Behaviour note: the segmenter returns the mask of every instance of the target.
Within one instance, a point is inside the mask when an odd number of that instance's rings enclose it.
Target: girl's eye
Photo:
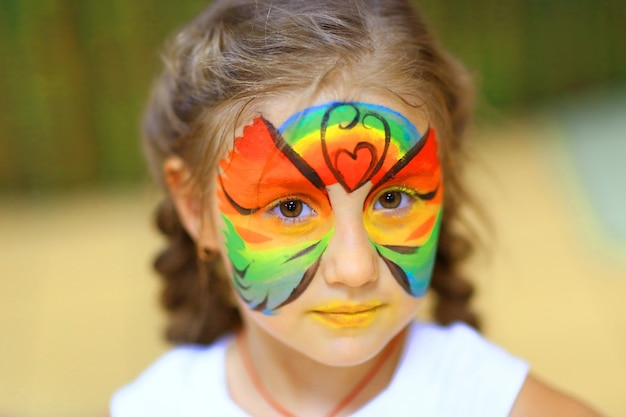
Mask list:
[[[302,201],[298,200],[288,200],[290,201],[283,202],[279,204],[280,211],[283,216],[292,218],[297,217],[301,214],[303,209],[303,205]]]
[[[315,216],[315,211],[307,204],[299,199],[294,198],[290,199],[284,200],[275,205],[270,211],[274,215],[282,219],[290,221],[298,221],[310,216]]]
[[[401,191],[394,190],[383,192],[373,206],[374,210],[387,210],[400,209],[405,207],[411,204],[414,198],[406,193]]]

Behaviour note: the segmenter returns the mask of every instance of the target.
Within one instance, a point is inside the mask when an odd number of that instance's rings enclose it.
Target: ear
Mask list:
[[[191,237],[200,245],[199,241],[202,237],[203,215],[201,208],[201,195],[197,190],[191,179],[191,173],[182,159],[178,157],[169,157],[163,164],[164,176],[179,217],[183,225]]]

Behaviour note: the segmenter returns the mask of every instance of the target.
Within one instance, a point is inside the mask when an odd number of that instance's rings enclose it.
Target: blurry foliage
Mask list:
[[[0,190],[29,190],[54,189],[101,183],[105,184],[135,181],[146,176],[138,139],[140,113],[151,83],[159,69],[158,51],[167,36],[200,10],[207,2],[200,0],[188,0],[177,2],[134,0],[0,0],[0,53],[3,61],[0,67]]]
[[[166,37],[205,6],[206,0],[187,0],[174,2],[138,0],[0,0],[0,191],[36,191],[99,184],[129,183],[146,177],[138,142],[138,122],[151,82],[159,70],[158,51]],[[576,88],[609,83],[626,77],[626,5],[623,0],[471,0],[420,0],[421,6],[443,44],[476,74],[481,91],[481,101],[493,108],[508,109],[527,106],[535,101]]]
[[[527,106],[537,101],[577,89],[600,85],[608,85],[626,79],[626,2],[619,0],[483,0],[461,1],[419,0],[436,33],[446,47],[463,61],[476,76],[482,100],[490,106],[506,109]]]

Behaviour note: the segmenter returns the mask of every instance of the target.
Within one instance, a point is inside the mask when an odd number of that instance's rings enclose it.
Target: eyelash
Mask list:
[[[421,200],[420,195],[416,190],[403,186],[396,186],[382,191],[383,192],[378,193],[373,203],[372,208],[375,211],[383,210],[392,211],[396,213],[408,209],[413,204]],[[397,207],[388,208],[383,206],[380,201],[384,196],[392,193],[399,193],[401,199]]]
[[[306,221],[308,218],[316,216],[318,215],[314,208],[303,199],[295,196],[281,199],[269,206],[266,212],[269,215],[276,218],[280,221],[286,224],[294,224]],[[296,216],[292,217],[286,216],[282,211],[283,205],[291,202],[293,202],[301,204],[300,211]]]
[[[266,212],[269,216],[276,218],[283,223],[288,224],[295,224],[306,221],[311,217],[317,216],[316,210],[302,198],[297,196],[288,196],[277,201],[269,206]],[[421,200],[423,195],[411,188],[400,185],[388,188],[377,194],[372,206],[372,211],[388,211],[397,214],[410,208],[410,206]],[[379,199],[390,193],[399,193],[401,199],[397,207],[387,208],[382,206]],[[283,205],[292,202],[301,204],[300,211],[294,217],[289,217],[282,212]],[[297,210],[299,207],[293,207]]]

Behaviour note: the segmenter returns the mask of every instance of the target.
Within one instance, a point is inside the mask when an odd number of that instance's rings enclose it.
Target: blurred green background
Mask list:
[[[151,81],[159,71],[158,51],[166,37],[205,6],[206,0],[169,1],[127,0],[1,0],[0,17],[0,164],[0,192],[29,194],[96,185],[129,184],[144,179],[146,175],[138,143],[138,121]],[[573,91],[612,84],[626,78],[626,7],[623,0],[472,0],[424,0],[419,3],[446,47],[462,59],[477,77],[480,88],[480,114],[487,119],[498,113],[528,108],[538,102]]]

